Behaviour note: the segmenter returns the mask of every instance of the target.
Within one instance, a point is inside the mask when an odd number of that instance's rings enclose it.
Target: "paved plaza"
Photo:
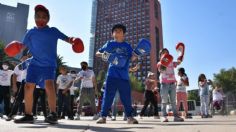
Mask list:
[[[55,125],[49,125],[43,121],[43,117],[39,117],[37,121],[33,124],[16,124],[12,121],[8,122],[0,118],[0,132],[96,132],[94,131],[101,132],[236,132],[236,116],[215,116],[212,118],[202,119],[198,116],[194,116],[193,119],[186,119],[185,122],[174,122],[172,117],[169,118],[170,122],[166,123],[160,122],[160,119],[154,119],[151,117],[145,117],[142,119],[136,118],[139,120],[139,124],[128,124],[124,121],[122,117],[118,117],[118,121],[111,121],[108,117],[107,124],[96,124],[96,122],[92,120],[92,117],[82,117],[81,120],[70,120],[62,119],[64,120],[59,120],[59,124]]]

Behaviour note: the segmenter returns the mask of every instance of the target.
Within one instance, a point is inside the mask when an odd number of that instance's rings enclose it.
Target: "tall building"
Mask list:
[[[157,0],[93,0],[93,10],[92,17],[91,32],[93,36],[91,40],[91,45],[93,53],[89,60],[93,60],[93,67],[96,74],[105,67],[107,67],[107,63],[105,63],[99,59],[95,58],[95,54],[98,49],[109,40],[112,40],[111,33],[112,26],[117,23],[121,23],[125,25],[127,29],[126,36],[126,41],[131,44],[134,49],[141,38],[146,38],[150,40],[152,46],[150,55],[142,57],[137,61],[130,63],[130,67],[134,66],[138,63],[142,64],[140,68],[136,73],[134,73],[137,78],[142,81],[146,78],[148,71],[151,71],[158,74],[156,66],[159,58],[159,51],[163,46],[162,26],[161,11],[160,2]]]
[[[27,24],[29,9],[29,5],[21,4],[22,3],[17,3],[17,7],[7,6],[9,5],[4,5],[0,3],[0,41],[2,41],[5,45],[13,40],[17,40],[20,41],[22,40],[24,35],[27,30]]]

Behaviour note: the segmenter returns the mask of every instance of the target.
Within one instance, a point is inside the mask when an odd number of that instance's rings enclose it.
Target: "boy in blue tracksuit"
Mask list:
[[[127,123],[132,124],[138,124],[138,121],[134,118],[132,116],[131,92],[131,88],[129,80],[129,61],[131,60],[135,60],[137,57],[133,54],[133,50],[131,46],[131,45],[124,41],[125,34],[126,30],[125,26],[121,24],[117,24],[113,26],[112,31],[112,35],[114,39],[114,40],[109,41],[101,48],[100,48],[96,54],[97,57],[102,57],[103,59],[105,55],[108,53],[112,55],[116,54],[118,56],[123,56],[123,58],[127,58],[123,67],[118,66],[114,63],[110,63],[108,69],[106,82],[104,95],[103,98],[102,108],[101,113],[101,118],[96,122],[100,124],[105,123],[106,123],[106,118],[108,114],[109,108],[111,108],[112,103],[117,90],[118,90],[122,102],[124,106],[125,112],[128,118]]]

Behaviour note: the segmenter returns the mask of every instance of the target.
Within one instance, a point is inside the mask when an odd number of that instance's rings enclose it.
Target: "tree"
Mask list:
[[[144,87],[141,81],[140,81],[132,74],[130,74],[130,79],[131,89],[139,92],[143,92],[144,91]]]
[[[199,92],[199,90],[198,89],[194,90],[188,91],[188,100],[195,100],[196,102],[200,101]]]
[[[66,62],[63,62],[63,57],[59,55],[57,55],[57,64],[56,77],[60,74],[59,71],[59,67],[63,65],[65,65]]]
[[[214,79],[213,77],[214,83],[215,84],[220,84],[222,87],[225,93],[226,92],[231,92],[236,90],[236,69],[233,67],[229,69],[230,70],[221,69],[219,73],[218,74],[214,74]]]

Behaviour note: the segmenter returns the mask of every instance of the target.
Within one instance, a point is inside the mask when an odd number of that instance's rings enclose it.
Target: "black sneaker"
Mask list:
[[[11,121],[13,118],[14,117],[10,115],[8,116],[7,116],[5,120],[7,121]]]
[[[17,123],[34,123],[34,120],[33,115],[31,115],[25,114],[24,116],[18,119],[15,119],[14,122]]]
[[[52,124],[58,124],[57,115],[55,112],[52,112],[46,117],[45,122]]]

